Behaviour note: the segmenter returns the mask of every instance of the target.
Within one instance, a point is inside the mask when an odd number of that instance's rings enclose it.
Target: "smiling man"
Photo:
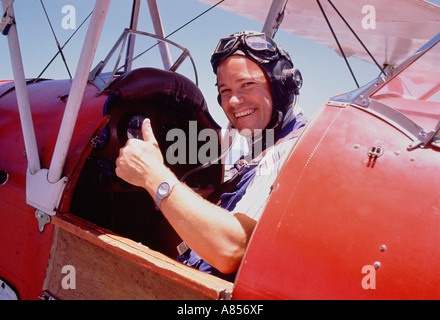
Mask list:
[[[223,109],[232,126],[245,136],[251,134],[257,130],[266,128],[272,116],[273,104],[270,86],[262,69],[256,64],[243,56],[233,55],[224,60],[219,66],[217,70],[218,80],[218,89]]]
[[[116,162],[116,172],[118,176],[130,183],[145,188],[156,201],[157,205],[176,231],[185,242],[184,249],[180,248],[178,261],[233,282],[253,231],[263,211],[270,193],[270,187],[275,179],[285,159],[306,121],[296,104],[296,100],[302,81],[299,71],[293,67],[290,57],[269,37],[264,34],[246,31],[221,39],[211,59],[213,70],[217,75],[218,99],[232,127],[248,139],[250,154],[250,165],[233,178],[233,188],[223,192],[218,206],[204,199],[178,180],[171,170],[165,166],[164,161],[148,119],[143,122],[143,140],[129,139],[125,147],[120,150],[120,155]]]

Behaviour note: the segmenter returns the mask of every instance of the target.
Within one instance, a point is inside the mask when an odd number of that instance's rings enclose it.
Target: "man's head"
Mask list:
[[[255,63],[249,59],[243,56],[234,55],[227,58],[219,64],[217,71],[217,82],[219,93],[219,98],[223,109],[232,126],[238,130],[243,135],[250,136],[257,130],[261,130],[267,127],[272,118],[273,102],[270,85],[262,69]]]
[[[225,64],[232,64],[232,57],[242,57],[241,61],[249,61],[246,63],[242,62],[242,66],[246,65],[249,71],[250,62],[257,66],[264,76],[269,88],[269,92],[272,99],[271,117],[265,127],[258,129],[273,128],[278,126],[294,101],[295,95],[299,95],[299,89],[302,84],[302,78],[298,69],[293,68],[293,64],[288,54],[269,37],[261,33],[250,31],[243,31],[232,35],[229,37],[221,39],[211,58],[212,67],[218,78],[218,84],[221,84],[219,77],[219,71],[224,71]],[[219,102],[224,109],[224,100],[219,87]],[[236,64],[240,59],[236,59]],[[230,122],[234,125],[233,121]]]

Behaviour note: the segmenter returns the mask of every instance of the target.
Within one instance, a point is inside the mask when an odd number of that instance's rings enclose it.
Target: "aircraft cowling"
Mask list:
[[[438,149],[428,148],[408,151],[409,138],[388,123],[358,108],[325,105],[311,120],[295,146],[277,181],[263,215],[256,229],[238,275],[233,295],[234,299],[439,299],[440,262],[440,229],[439,200],[440,181],[437,176],[440,160]],[[371,148],[382,153],[375,158],[371,156]]]

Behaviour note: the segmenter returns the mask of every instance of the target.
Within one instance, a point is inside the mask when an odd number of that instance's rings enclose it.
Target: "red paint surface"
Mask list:
[[[233,297],[237,299],[440,299],[440,293],[440,200],[439,196],[440,184],[438,177],[440,166],[440,151],[429,148],[407,151],[410,139],[385,122],[361,110],[350,107],[342,108],[325,106],[310,123],[295,148],[278,181],[278,188],[272,194],[263,216],[256,229],[239,274]],[[366,151],[373,146],[381,146],[385,153],[374,162],[370,161]],[[375,275],[376,289],[365,289],[362,285],[363,277]],[[362,273],[362,268],[380,261],[380,268],[371,273]],[[381,251],[382,244],[387,248]]]
[[[51,248],[54,228],[52,224],[46,225],[43,233],[39,231],[34,208],[26,204],[26,176],[27,162],[16,98],[14,90],[10,90],[0,98],[0,145],[2,152],[0,159],[0,170],[5,170],[9,176],[8,180],[5,184],[0,186],[0,224],[1,228],[0,237],[0,277],[16,289],[20,299],[36,299],[42,295],[42,288]],[[71,81],[43,81],[28,85],[28,92],[42,168],[48,168],[51,160],[53,151],[67,100],[62,100],[58,97],[69,93]],[[96,88],[89,84],[86,89],[73,140],[68,153],[64,174],[70,177],[84,152],[93,133],[102,120],[102,114],[103,106],[106,96],[95,97]]]

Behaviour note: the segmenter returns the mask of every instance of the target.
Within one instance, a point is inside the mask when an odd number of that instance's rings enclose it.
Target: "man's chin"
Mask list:
[[[239,129],[241,128],[236,128],[240,135],[247,138],[254,137],[252,136],[260,134],[262,130],[260,129],[255,129],[245,128]]]

